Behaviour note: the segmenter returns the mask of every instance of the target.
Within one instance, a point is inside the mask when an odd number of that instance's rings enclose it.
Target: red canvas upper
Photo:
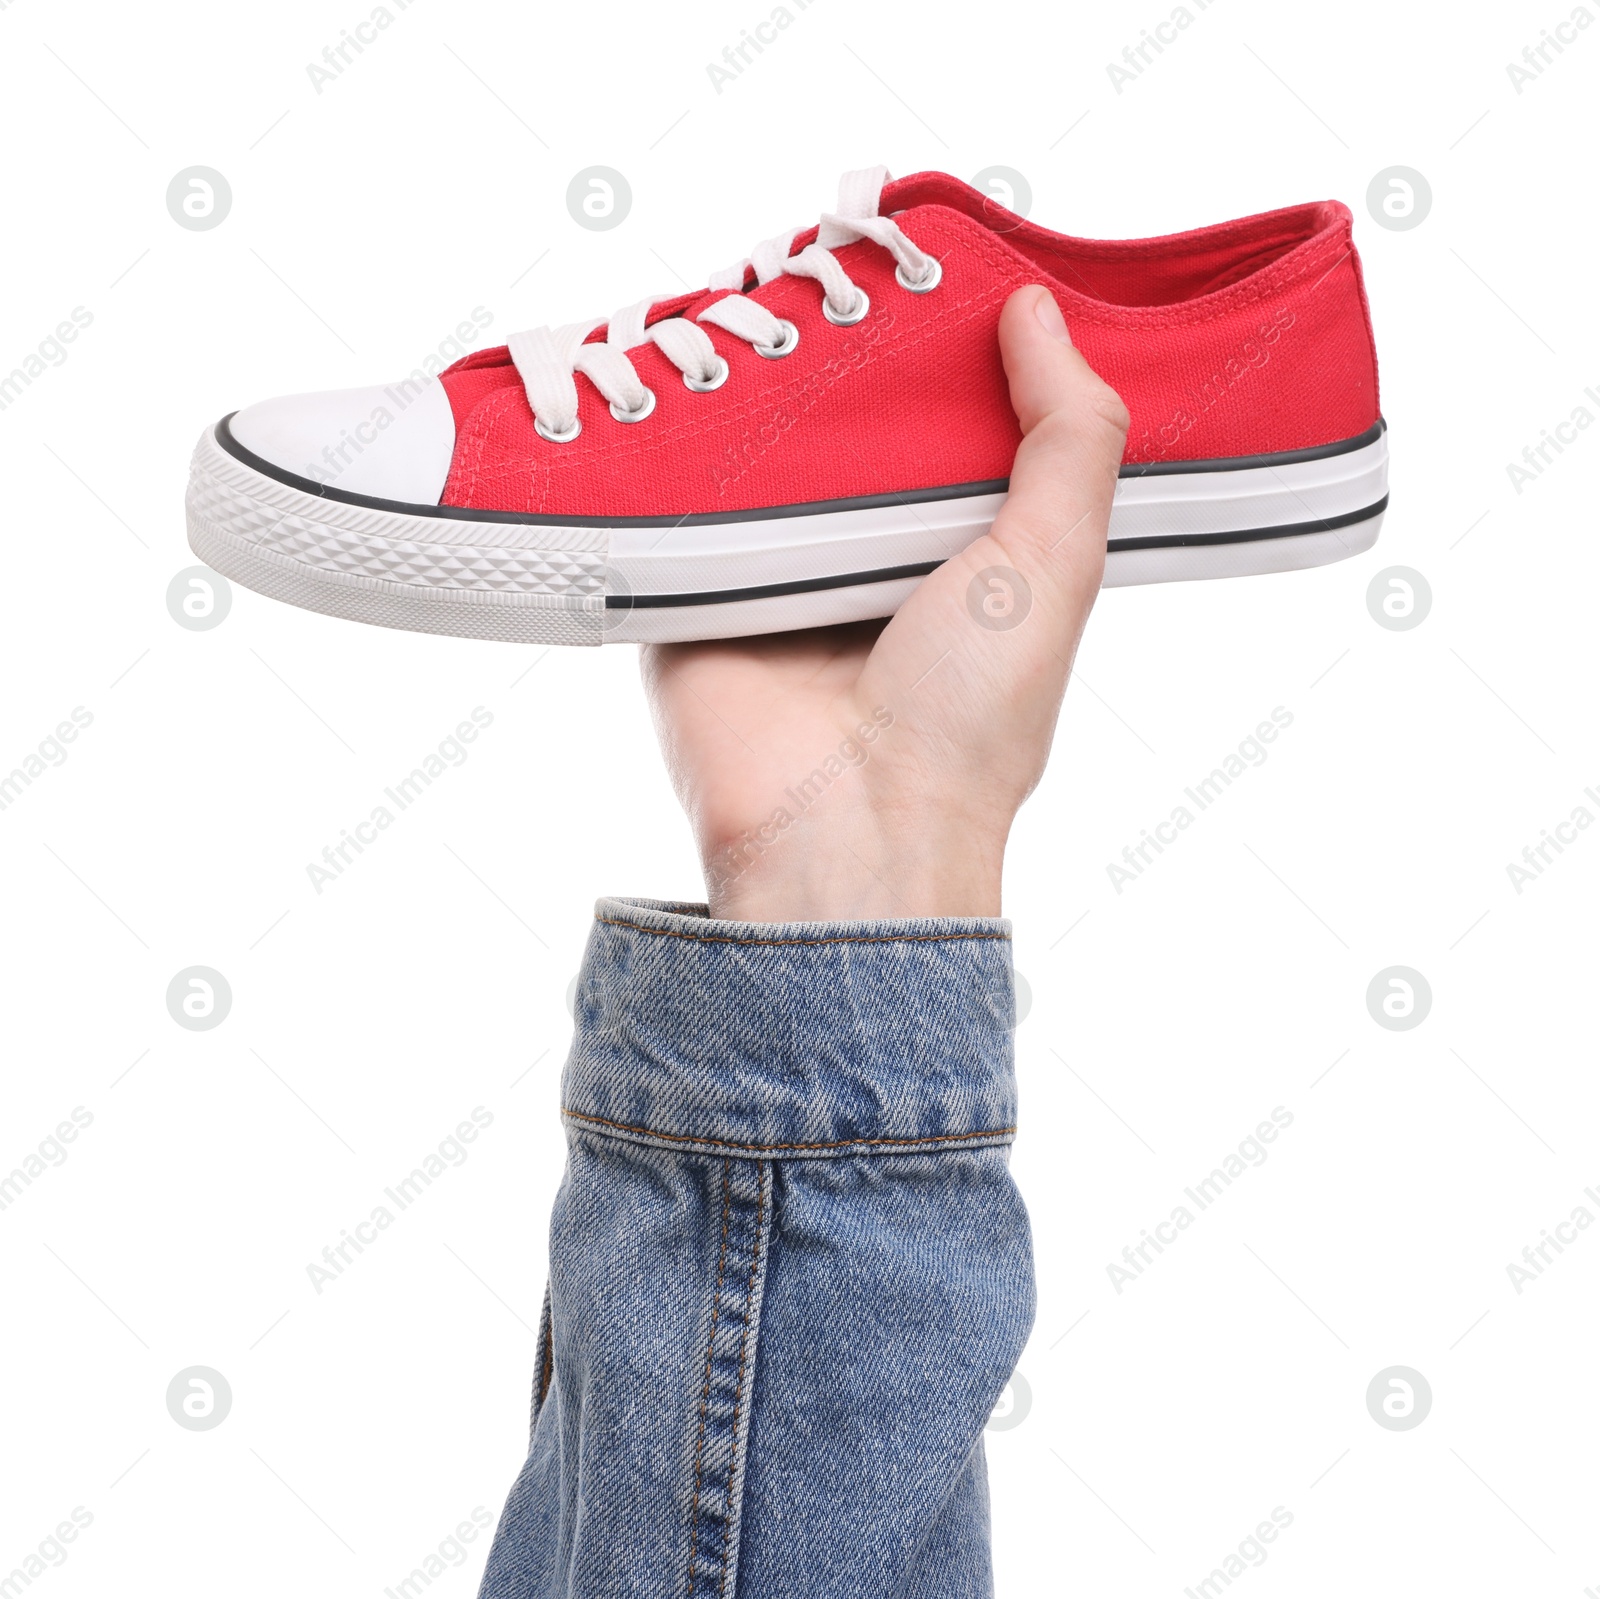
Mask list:
[[[1337,201],[1315,202],[1165,237],[1127,241],[1076,240],[1021,219],[951,176],[925,172],[886,185],[880,207],[918,247],[940,259],[943,280],[925,295],[898,286],[890,253],[866,240],[834,251],[852,280],[871,297],[871,311],[854,327],[828,323],[816,281],[788,275],[745,292],[800,329],[799,348],[771,361],[725,330],[701,323],[732,370],[720,389],[696,394],[652,343],[628,352],[641,380],[658,395],[655,412],[639,424],[618,424],[589,380],[578,377],[582,434],[567,444],[538,436],[519,375],[504,346],[470,355],[443,374],[458,432],[444,505],[565,516],[658,516],[741,510],[1005,479],[1019,440],[995,336],[1001,306],[1016,288],[1039,281],[1053,288],[1075,343],[1130,409],[1127,462],[1193,461],[1292,450],[1340,441],[1364,432],[1379,419],[1376,359],[1349,208]],[[650,318],[701,311],[716,295],[706,290],[657,307]]]

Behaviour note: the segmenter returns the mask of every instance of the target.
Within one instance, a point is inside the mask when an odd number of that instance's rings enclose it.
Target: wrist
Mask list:
[[[706,850],[703,860],[709,913],[716,919],[770,922],[907,919],[937,917],[999,917],[1005,835],[990,826],[969,825],[950,818],[918,822],[867,815],[848,828],[819,825],[807,816],[751,831]]]

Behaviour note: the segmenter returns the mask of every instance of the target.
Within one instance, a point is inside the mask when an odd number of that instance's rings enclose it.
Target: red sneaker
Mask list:
[[[516,335],[447,369],[383,387],[274,399],[232,414],[201,437],[187,495],[191,545],[214,569],[262,593],[332,615],[427,632],[544,643],[699,639],[790,629],[892,614],[925,574],[988,528],[1003,498],[1018,435],[998,354],[996,320],[1010,292],[1033,281],[1053,287],[1078,348],[1127,403],[1133,421],[1110,531],[1107,584],[1264,573],[1330,563],[1372,546],[1386,505],[1386,449],[1371,328],[1348,207],[1317,202],[1153,240],[1090,242],[1043,230],[943,173],[887,181],[881,167],[844,177],[837,214],[766,242],[700,292],[643,301],[609,318]]]

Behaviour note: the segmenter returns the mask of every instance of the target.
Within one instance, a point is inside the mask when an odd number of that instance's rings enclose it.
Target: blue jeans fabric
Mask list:
[[[549,1289],[536,1361],[531,1450],[504,1509],[483,1580],[481,1599],[972,1599],[991,1594],[983,1429],[1023,1347],[1034,1313],[1028,1220],[1007,1164],[1015,1124],[1009,924],[963,919],[827,924],[751,924],[709,920],[704,906],[607,899],[600,902],[576,996],[576,1033],[562,1088],[570,1158],[551,1221]]]

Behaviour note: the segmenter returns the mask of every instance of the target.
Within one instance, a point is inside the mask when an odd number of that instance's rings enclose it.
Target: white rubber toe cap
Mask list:
[[[245,408],[233,416],[229,424],[233,438],[246,449],[280,469],[338,491],[412,504],[438,505],[445,488],[456,441],[454,418],[446,391],[436,377],[421,383],[409,378],[393,385],[279,397]]]

